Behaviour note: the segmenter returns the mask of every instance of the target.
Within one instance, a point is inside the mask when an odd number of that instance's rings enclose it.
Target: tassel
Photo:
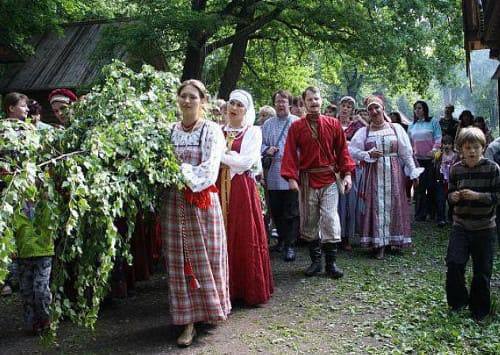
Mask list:
[[[191,264],[190,261],[186,260],[184,264],[184,272],[185,276],[189,279],[188,283],[191,290],[195,290],[200,288],[201,286],[196,278]]]

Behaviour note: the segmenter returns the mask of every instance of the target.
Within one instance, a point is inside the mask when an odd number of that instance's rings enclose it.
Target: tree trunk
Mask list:
[[[196,79],[200,80],[202,76],[202,71],[206,57],[205,50],[205,46],[209,37],[205,31],[201,29],[193,29],[189,31],[182,76],[181,80]],[[204,12],[206,5],[206,0],[191,0],[191,9],[200,13]]]
[[[356,98],[357,95],[362,84],[364,80],[364,75],[358,73],[357,69],[355,69],[351,72],[345,72],[344,76],[346,80],[346,84],[347,94],[348,95],[354,98]]]
[[[200,80],[202,76],[202,72],[204,64],[206,57],[204,48],[206,43],[206,39],[200,38],[201,33],[194,33],[190,32],[185,57],[183,68],[182,81],[190,79],[196,79]]]
[[[235,89],[240,76],[243,65],[247,47],[249,41],[248,36],[242,38],[235,41],[232,45],[231,49],[220,84],[218,93],[218,97],[226,100],[229,98],[229,94]]]
[[[251,5],[256,2],[249,2],[242,9],[238,17],[240,18],[241,22],[237,25],[235,33],[244,33],[235,39],[232,45],[231,49],[224,71],[219,88],[218,97],[226,100],[229,98],[229,94],[235,89],[241,73],[249,40],[250,33],[244,32],[243,29],[254,21],[255,7]]]

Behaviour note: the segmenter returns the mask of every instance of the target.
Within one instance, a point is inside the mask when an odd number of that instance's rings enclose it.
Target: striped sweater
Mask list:
[[[481,230],[495,227],[496,214],[495,213],[497,204],[500,198],[500,168],[493,162],[487,159],[482,158],[478,164],[473,167],[467,167],[463,161],[458,162],[451,167],[449,182],[449,193],[466,189],[481,193],[481,198],[478,200],[460,200],[454,205],[452,201],[448,201],[453,205],[453,224],[462,226],[465,230]]]

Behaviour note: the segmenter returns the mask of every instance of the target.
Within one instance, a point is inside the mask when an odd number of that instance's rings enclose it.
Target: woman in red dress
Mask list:
[[[227,148],[221,159],[222,163],[218,181],[222,208],[228,241],[229,275],[230,296],[232,301],[240,301],[249,306],[266,303],[270,298],[273,291],[273,282],[269,256],[267,237],[255,176],[261,171],[260,160],[260,150],[262,142],[262,136],[260,128],[252,125],[255,118],[255,112],[251,95],[243,90],[236,90],[231,93],[227,108],[228,120],[223,129],[226,138]]]

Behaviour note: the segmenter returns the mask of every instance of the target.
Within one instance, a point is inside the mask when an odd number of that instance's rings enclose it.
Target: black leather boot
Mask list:
[[[322,257],[321,242],[319,239],[314,241],[310,242],[309,247],[309,252],[311,261],[311,265],[305,270],[305,275],[309,277],[312,276],[319,274],[322,270]]]
[[[327,276],[331,277],[335,279],[343,278],[343,271],[337,267],[336,262],[336,245],[333,243],[327,243],[323,244],[323,248],[325,255],[325,269]]]

